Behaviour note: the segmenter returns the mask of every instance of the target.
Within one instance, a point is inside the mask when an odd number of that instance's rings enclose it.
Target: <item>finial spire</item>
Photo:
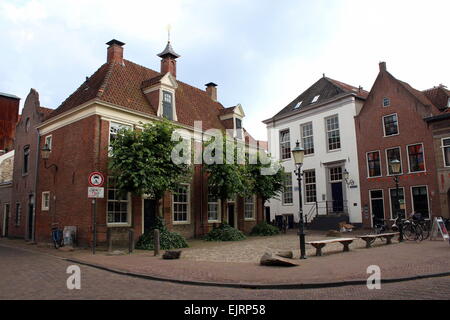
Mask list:
[[[167,28],[168,36],[168,42],[170,42],[170,36],[171,26],[169,23],[166,28]]]

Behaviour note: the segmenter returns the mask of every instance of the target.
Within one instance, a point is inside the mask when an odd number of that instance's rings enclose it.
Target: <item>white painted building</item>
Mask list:
[[[350,222],[359,225],[362,221],[359,180],[358,160],[354,117],[360,110],[368,93],[361,88],[357,88],[326,77],[323,77],[273,117],[264,121],[268,130],[269,153],[276,159],[280,160],[286,172],[285,190],[279,199],[272,199],[267,204],[270,209],[271,220],[280,215],[287,216],[288,220],[298,222],[299,218],[299,201],[297,177],[294,173],[295,165],[292,158],[291,149],[295,147],[297,140],[305,150],[305,157],[302,169],[302,193],[303,211],[309,222],[317,215],[348,217]]]

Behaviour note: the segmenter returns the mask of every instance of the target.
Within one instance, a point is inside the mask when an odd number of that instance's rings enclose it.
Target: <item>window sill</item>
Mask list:
[[[219,220],[208,220],[208,224],[213,224],[220,223],[223,221]]]
[[[327,154],[328,153],[338,152],[342,150],[342,148],[338,148],[340,149],[327,150]]]
[[[428,172],[425,170],[423,171],[415,171],[411,172],[411,171],[407,173],[409,174],[413,174],[424,173]]]
[[[244,221],[247,222],[253,222],[257,220],[254,218],[245,218]]]
[[[291,207],[295,205],[293,203],[287,204],[282,203],[282,206],[286,206]]]
[[[187,225],[191,224],[190,221],[174,221],[173,220],[172,225],[176,226],[177,225]]]
[[[367,177],[367,179],[371,179],[380,178],[384,177],[381,175],[379,176]]]
[[[127,227],[131,227],[131,224],[129,223],[107,223],[107,227],[110,228]]]
[[[398,133],[396,134],[388,135],[384,135],[383,138],[385,138],[397,136],[400,134]]]

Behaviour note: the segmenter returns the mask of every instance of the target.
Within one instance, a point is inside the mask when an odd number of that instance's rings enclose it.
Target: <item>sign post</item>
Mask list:
[[[89,176],[88,180],[90,187],[88,187],[88,198],[92,199],[93,215],[93,223],[92,227],[93,233],[93,246],[92,251],[94,255],[96,251],[97,239],[96,221],[97,223],[97,203],[96,198],[104,198],[104,190],[103,185],[105,180],[103,174],[99,172],[92,172]]]
[[[449,240],[449,235],[442,217],[435,217],[433,223],[432,227],[431,232],[430,240],[435,240],[438,236],[440,234],[444,240],[450,241]]]

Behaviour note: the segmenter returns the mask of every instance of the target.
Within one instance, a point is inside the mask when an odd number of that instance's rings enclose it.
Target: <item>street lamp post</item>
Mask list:
[[[400,209],[399,185],[399,179],[400,173],[401,163],[398,159],[394,159],[396,160],[391,161],[391,166],[394,176],[394,181],[396,185],[396,211],[395,209],[398,218],[399,224],[398,222],[399,236],[399,242],[403,242],[403,227],[400,215],[401,214]]]
[[[300,145],[298,140],[296,143],[296,148],[292,149],[292,153],[294,161],[296,167],[295,171],[294,171],[297,177],[299,192],[299,232],[298,232],[300,243],[300,259],[306,259],[305,238],[304,221],[302,205],[301,184],[302,177],[301,168],[303,164],[304,154],[304,149]]]

